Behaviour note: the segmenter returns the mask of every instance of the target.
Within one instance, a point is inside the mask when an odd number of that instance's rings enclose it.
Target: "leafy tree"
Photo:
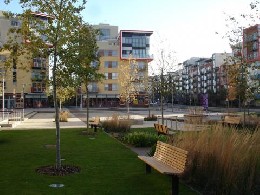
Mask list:
[[[260,85],[260,81],[256,82],[252,82],[250,78],[250,73],[252,70],[259,69],[260,67],[253,63],[249,63],[247,60],[247,57],[245,53],[243,55],[242,46],[243,30],[248,27],[255,25],[259,19],[259,1],[255,0],[250,3],[251,12],[248,14],[241,14],[238,16],[231,16],[227,15],[226,26],[228,29],[224,37],[228,38],[231,46],[234,52],[234,56],[230,60],[236,70],[232,77],[236,78],[236,92],[239,100],[242,104],[244,108],[244,116],[245,114],[245,106],[253,99],[253,95],[257,93],[257,89]],[[247,42],[246,47],[250,47],[251,42]]]
[[[58,81],[56,73],[59,68],[66,65],[67,59],[65,54],[67,46],[70,41],[71,34],[79,29],[74,27],[78,27],[81,21],[81,17],[80,13],[84,8],[86,0],[84,0],[80,3],[75,0],[20,0],[20,3],[24,11],[22,15],[23,21],[24,26],[22,27],[23,37],[24,39],[29,41],[32,50],[37,51],[45,55],[49,55],[52,62],[52,76],[53,96],[55,109],[56,135],[56,167],[61,169],[60,141],[59,108],[57,102],[57,83]],[[32,11],[36,13],[45,13],[48,17],[48,22],[44,23],[40,20],[35,21],[32,15]],[[50,43],[52,47],[50,48],[43,46],[48,44],[46,42]],[[43,34],[47,39],[39,39],[43,37],[38,36]],[[36,44],[40,44],[36,47],[35,46]]]
[[[138,64],[136,60],[130,55],[128,59],[128,63],[126,63],[120,64],[119,72],[120,94],[120,101],[126,104],[128,116],[129,118],[129,107],[131,102],[135,101],[135,95],[138,95],[140,91],[141,84],[143,84],[143,82],[139,80],[138,71]]]
[[[89,90],[88,88],[91,82],[96,82],[101,81],[104,77],[104,75],[98,72],[99,68],[99,62],[98,49],[96,41],[96,37],[98,33],[98,31],[88,24],[81,21],[76,31],[74,31],[69,40],[71,41],[67,43],[66,53],[63,54],[66,60],[64,63],[68,65],[67,66],[68,72],[74,76],[76,81],[76,86],[84,85],[87,97],[87,128],[89,125]]]
[[[64,71],[57,71],[57,77],[56,77],[58,81],[57,82],[57,92],[56,90],[57,96],[57,100],[59,101],[60,105],[60,111],[62,107],[62,103],[63,103],[67,100],[75,95],[75,90],[76,86],[75,85],[76,81],[75,81],[74,77],[73,77],[63,70]]]

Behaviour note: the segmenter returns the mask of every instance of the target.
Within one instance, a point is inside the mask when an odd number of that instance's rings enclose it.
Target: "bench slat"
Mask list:
[[[159,141],[157,143],[156,152],[155,150],[154,158],[160,161],[161,161],[167,165],[171,166],[173,168],[178,170],[182,172],[184,171],[186,161],[186,157],[188,152],[179,148],[173,146]]]
[[[166,165],[152,157],[144,156],[138,156],[139,160],[140,159],[151,166],[156,170],[163,174],[174,175],[178,175],[182,173],[178,170],[173,169],[171,166]]]
[[[168,144],[158,141],[157,143],[156,150],[153,157],[148,157],[138,156],[139,158],[143,160],[148,164],[152,166],[153,168],[158,169],[159,172],[164,173],[179,174],[183,172],[185,168],[186,161],[188,152],[184,150]],[[157,161],[159,167],[156,167],[157,164],[153,161]],[[168,171],[165,171],[163,167],[165,164],[165,169]],[[172,169],[172,172],[168,170],[169,168]],[[147,160],[151,158],[152,160]]]

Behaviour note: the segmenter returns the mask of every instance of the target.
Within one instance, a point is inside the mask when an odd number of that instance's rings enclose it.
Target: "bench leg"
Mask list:
[[[147,164],[146,165],[146,172],[147,174],[151,173],[151,166]]]
[[[179,193],[179,180],[178,176],[174,175],[170,176],[172,177],[172,195],[178,195]]]

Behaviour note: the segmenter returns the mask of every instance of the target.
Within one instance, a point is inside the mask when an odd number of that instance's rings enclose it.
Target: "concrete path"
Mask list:
[[[16,124],[16,125],[11,128],[1,128],[0,131],[5,129],[9,130],[16,129],[46,129],[55,128],[54,115],[54,108],[42,108],[40,109],[25,109],[26,114],[30,113],[35,112],[36,114],[29,118],[25,118],[25,120]],[[60,128],[86,128],[86,109],[77,109],[73,108],[69,110],[70,114],[69,115],[68,122],[60,122]],[[110,117],[114,114],[121,116],[127,117],[126,108],[105,108],[101,109],[91,108],[89,112],[90,118],[97,116],[101,117],[101,121],[106,119]],[[132,125],[132,128],[136,128],[153,127],[157,121],[143,121],[144,117],[147,117],[149,114],[149,110],[146,108],[137,108],[133,109],[131,108],[129,113],[131,118],[139,120],[144,122],[142,124]],[[164,111],[164,118],[171,118],[175,117],[182,118],[184,114],[188,113],[188,110],[182,109],[174,109],[173,113],[171,108]],[[170,128],[174,130],[183,130],[182,125],[183,127],[183,122],[178,122],[167,120],[166,125]],[[150,109],[150,114],[153,114],[157,116],[161,116],[161,111],[157,109],[153,108],[154,109]],[[210,116],[212,118],[220,118],[221,113],[215,113]],[[210,115],[212,113],[207,113]]]
[[[42,110],[38,110],[38,112],[30,118],[26,118],[25,116],[25,120],[16,124],[11,128],[3,128],[6,129],[10,130],[27,129],[35,129],[33,130],[42,129],[55,129],[55,125],[54,118],[55,115],[54,110],[48,110],[50,111]],[[75,114],[70,113],[69,115],[68,122],[60,122],[60,128],[86,128],[86,124],[74,115]]]

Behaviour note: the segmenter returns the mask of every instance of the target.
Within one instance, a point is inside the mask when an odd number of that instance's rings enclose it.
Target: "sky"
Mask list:
[[[87,0],[86,8],[82,13],[85,21],[91,24],[107,23],[108,24],[118,26],[120,30],[147,30],[155,32],[151,38],[151,53],[153,53],[158,45],[158,39],[166,40],[171,50],[175,52],[177,62],[180,63],[192,57],[210,57],[214,53],[231,52],[228,40],[221,37],[228,30],[225,26],[225,21],[226,17],[224,13],[235,16],[248,11],[251,0],[127,0]],[[21,10],[17,0],[13,0],[11,4],[7,6],[3,3],[5,0],[0,0],[0,10],[7,10],[17,12]]]

